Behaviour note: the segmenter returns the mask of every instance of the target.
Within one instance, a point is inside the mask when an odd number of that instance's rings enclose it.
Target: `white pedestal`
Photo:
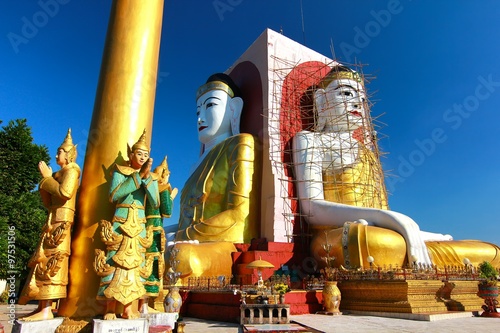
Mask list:
[[[23,321],[22,319],[16,320],[12,328],[12,333],[54,333],[57,327],[61,325],[64,319],[65,318],[58,318],[36,321]]]
[[[124,319],[106,320],[94,319],[94,323],[93,330],[94,333],[126,333],[130,332],[137,333],[148,333],[149,329],[149,325],[147,320],[142,318],[137,319]]]

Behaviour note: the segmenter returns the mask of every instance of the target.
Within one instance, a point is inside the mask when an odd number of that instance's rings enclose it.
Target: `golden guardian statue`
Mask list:
[[[60,167],[59,171],[52,173],[52,168],[42,161],[37,164],[42,177],[39,186],[39,191],[44,205],[48,211],[47,221],[43,227],[41,237],[36,250],[28,264],[31,269],[26,283],[20,295],[19,304],[25,304],[32,299],[40,301],[38,307],[33,313],[21,319],[28,321],[33,321],[53,318],[52,307],[52,300],[66,298],[66,287],[68,283],[68,264],[71,251],[71,232],[74,218],[76,194],[79,186],[80,168],[75,162],[77,155],[77,147],[72,143],[71,129],[69,129],[65,139],[57,151],[56,162]]]
[[[124,307],[122,318],[134,319],[140,316],[138,309],[134,308],[133,302],[146,296],[145,281],[152,273],[154,258],[149,255],[146,260],[145,251],[153,244],[153,229],[151,225],[146,228],[147,221],[145,211],[146,203],[155,209],[160,203],[158,187],[158,182],[154,178],[151,171],[152,160],[149,155],[150,149],[146,143],[145,130],[139,140],[128,151],[129,160],[127,165],[115,165],[113,172],[109,193],[109,200],[117,205],[112,222],[101,220],[101,238],[106,247],[106,252],[96,248],[94,269],[101,278],[97,298],[106,301],[106,311],[104,319],[116,319],[116,302],[121,303]]]

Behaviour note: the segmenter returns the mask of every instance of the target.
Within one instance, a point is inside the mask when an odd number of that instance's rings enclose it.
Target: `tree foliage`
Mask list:
[[[21,280],[25,278],[28,272],[26,265],[30,257],[34,252],[40,236],[41,230],[47,215],[38,191],[34,191],[41,178],[38,168],[38,162],[43,160],[48,164],[50,160],[48,149],[45,145],[38,145],[33,142],[32,133],[26,119],[10,120],[7,125],[0,128],[0,230],[2,237],[0,237],[0,277],[7,277],[9,271],[17,271]],[[15,231],[15,238],[7,237],[10,232]]]

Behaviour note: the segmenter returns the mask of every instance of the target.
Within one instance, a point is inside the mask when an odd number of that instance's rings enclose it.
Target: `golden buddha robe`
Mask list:
[[[360,150],[359,162],[352,167],[345,168],[343,172],[335,174],[327,170],[323,172],[324,187],[324,197],[326,201],[336,202],[348,205],[384,209],[388,209],[387,196],[384,184],[383,173],[379,162],[374,153],[365,147],[361,145]]]
[[[380,266],[396,265],[401,266],[408,262],[405,240],[400,234],[394,231],[384,228],[346,221],[343,227],[337,228],[332,228],[313,226],[313,236],[311,244],[311,250],[314,257],[319,261],[326,255],[323,246],[326,242],[334,245],[330,254],[336,257],[334,264],[338,267],[342,266],[354,268],[361,267],[366,268],[371,266],[367,260],[368,256],[372,256],[375,260],[375,265]],[[324,192],[325,200],[356,206],[383,209],[388,209],[387,198],[380,163],[374,154],[365,147],[361,147],[359,162],[352,167],[344,169],[342,173],[332,175],[324,172]],[[442,267],[450,265],[455,266],[463,266],[463,258],[468,258],[475,267],[483,261],[490,261],[496,267],[500,267],[500,248],[494,244],[473,240],[465,240],[463,241],[427,241],[426,245],[433,264]]]
[[[176,236],[176,241],[189,240],[197,240],[201,242],[207,242],[222,241],[236,243],[249,243],[251,239],[259,236],[259,227],[258,223],[259,213],[258,205],[260,200],[258,191],[260,184],[255,180],[260,173],[256,165],[255,143],[252,135],[245,133],[233,136],[213,147],[186,182],[181,194],[179,227]]]
[[[36,251],[29,261],[27,266],[31,268],[27,281],[20,295],[19,304],[25,304],[30,300],[48,300],[66,298],[66,287],[68,283],[68,262],[71,251],[71,230],[74,219],[75,203],[77,190],[79,186],[80,168],[76,163],[70,163],[54,173],[52,177],[44,177],[39,184],[39,191],[43,202],[49,213],[46,224],[43,226],[41,238]]]
[[[463,259],[468,258],[472,266],[476,267],[484,261],[488,261],[495,267],[500,268],[500,247],[494,244],[477,240],[461,240],[459,241],[430,241],[426,242],[426,245],[433,263],[439,267],[450,266],[463,266]]]

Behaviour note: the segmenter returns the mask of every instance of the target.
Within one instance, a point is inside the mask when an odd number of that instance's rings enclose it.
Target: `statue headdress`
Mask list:
[[[146,151],[150,152],[150,147],[147,145],[146,140],[146,131],[144,128],[144,130],[138,141],[130,148],[130,146],[128,146],[128,154],[132,153],[137,149],[145,150]]]
[[[363,79],[359,73],[343,65],[339,65],[332,68],[328,74],[321,80],[318,86],[323,89],[327,87],[332,81],[342,79],[346,79],[353,80],[362,84],[363,84]]]
[[[209,91],[216,90],[221,90],[227,93],[231,98],[236,97],[241,97],[241,93],[238,87],[229,75],[222,73],[217,73],[210,76],[207,80],[205,84],[200,87],[197,91],[196,98],[197,99],[204,94]]]
[[[170,174],[170,169],[169,171],[167,160],[167,156],[165,156],[161,164],[155,168],[154,173],[158,174],[162,179],[165,174],[168,175]]]
[[[70,163],[75,162],[77,155],[77,151],[76,149],[77,145],[74,145],[72,139],[71,132],[71,128],[69,128],[65,138],[63,142],[59,147],[58,150],[61,149],[66,153],[66,158],[68,163]]]

